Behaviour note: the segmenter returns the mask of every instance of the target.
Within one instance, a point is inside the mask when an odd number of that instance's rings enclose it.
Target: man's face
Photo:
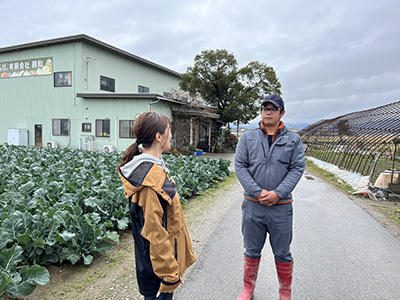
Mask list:
[[[273,127],[278,126],[279,123],[285,112],[278,109],[271,103],[268,103],[262,107],[261,112],[261,118],[264,126],[267,127]]]

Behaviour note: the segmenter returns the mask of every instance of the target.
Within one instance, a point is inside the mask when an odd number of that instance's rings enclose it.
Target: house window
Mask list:
[[[70,71],[68,72],[55,72],[54,75],[54,87],[68,87],[72,86],[72,72]]]
[[[91,123],[82,123],[82,132],[91,132]]]
[[[133,127],[134,127],[134,120],[120,120],[119,123],[119,128],[120,128],[119,132],[120,138],[135,138]]]
[[[138,92],[141,93],[149,93],[149,88],[144,86],[139,85],[138,88]]]
[[[52,122],[52,134],[55,136],[68,136],[69,132],[69,120],[67,119],[53,119]]]
[[[108,91],[113,92],[115,92],[115,79],[106,77],[104,76],[100,76],[100,90]]]
[[[96,122],[96,137],[110,137],[110,120],[108,119],[100,120],[102,119],[97,119]]]

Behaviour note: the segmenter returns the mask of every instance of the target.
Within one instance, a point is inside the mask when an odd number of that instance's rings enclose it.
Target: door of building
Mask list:
[[[42,124],[36,124],[34,125],[35,127],[35,146],[42,146]]]

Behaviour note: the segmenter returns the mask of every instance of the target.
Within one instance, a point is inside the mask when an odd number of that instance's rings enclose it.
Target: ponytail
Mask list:
[[[135,142],[129,146],[124,153],[121,163],[118,165],[118,169],[119,169],[127,163],[133,159],[133,157],[139,154],[140,154],[139,145],[137,142]]]

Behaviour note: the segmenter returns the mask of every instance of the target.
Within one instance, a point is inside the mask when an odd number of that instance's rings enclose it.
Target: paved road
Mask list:
[[[318,178],[307,179],[304,175],[294,193],[294,237],[292,248],[295,264],[293,287],[293,299],[356,300],[367,300],[400,299],[400,241],[393,236],[377,222],[345,195]],[[198,256],[198,260],[185,277],[185,284],[175,292],[174,300],[235,300],[240,292],[242,285],[242,265],[243,249],[240,229],[241,215],[242,189],[233,185],[232,188],[239,191],[232,197],[230,206]],[[278,299],[278,285],[273,258],[269,245],[267,243],[263,252],[254,300]]]

